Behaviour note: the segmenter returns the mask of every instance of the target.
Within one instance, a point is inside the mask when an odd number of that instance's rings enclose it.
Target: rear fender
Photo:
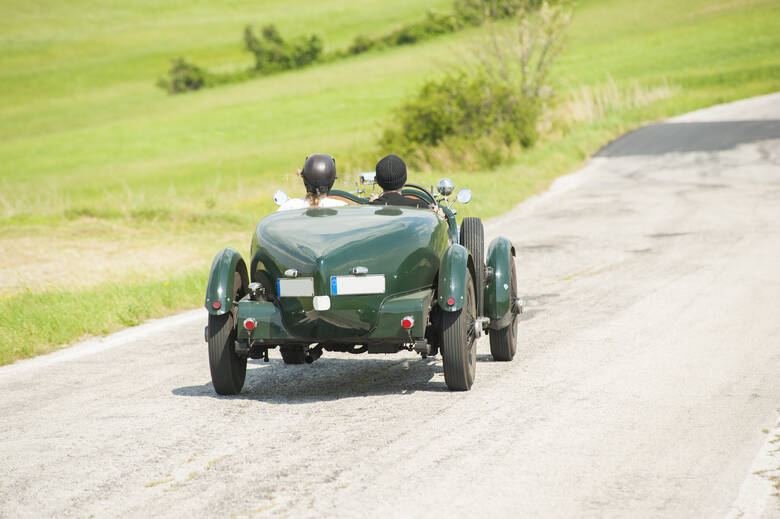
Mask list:
[[[244,261],[239,252],[231,248],[224,248],[216,255],[211,266],[206,292],[205,307],[211,315],[223,315],[232,309],[234,302],[233,298],[235,277],[233,272],[237,272],[241,275],[242,285],[245,289],[248,284],[247,268]],[[215,301],[219,303],[218,308],[214,307]]]
[[[484,296],[485,316],[493,320],[503,318],[511,309],[511,288],[509,284],[511,280],[511,265],[515,255],[515,250],[510,241],[502,237],[498,237],[491,242],[487,250],[487,267],[493,269],[493,281],[485,287]]]
[[[441,259],[438,277],[438,304],[442,310],[450,312],[459,310],[463,307],[466,290],[467,278],[466,274],[469,270],[474,280],[475,276],[473,259],[466,248],[458,244],[452,244],[447,249]],[[450,299],[454,300],[453,306],[446,303]]]

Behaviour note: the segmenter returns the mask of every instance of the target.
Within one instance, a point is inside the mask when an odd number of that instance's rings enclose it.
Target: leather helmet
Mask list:
[[[323,195],[328,193],[337,178],[335,160],[331,155],[317,153],[308,156],[305,162],[301,173],[307,192],[316,195]]]

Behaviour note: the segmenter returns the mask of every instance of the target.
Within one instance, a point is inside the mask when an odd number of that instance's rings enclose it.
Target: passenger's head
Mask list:
[[[396,155],[390,154],[383,158],[376,164],[375,173],[376,173],[375,180],[384,191],[392,191],[400,189],[406,184],[407,176],[407,172],[406,165],[402,159]]]
[[[337,178],[335,161],[331,155],[316,153],[308,156],[304,164],[301,174],[308,194],[317,197],[327,195]]]

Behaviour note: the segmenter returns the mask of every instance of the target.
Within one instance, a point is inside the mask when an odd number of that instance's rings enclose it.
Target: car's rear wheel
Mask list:
[[[221,315],[209,315],[208,322],[208,338],[209,360],[212,381],[215,391],[221,395],[234,395],[240,393],[245,380],[247,362],[247,358],[238,356],[235,351],[236,329],[236,311],[235,307],[225,314]],[[236,301],[246,293],[245,283],[240,274],[236,271],[234,286],[234,301]]]
[[[467,270],[467,280],[464,304],[461,310],[452,312],[443,312],[442,319],[442,340],[441,351],[443,358],[445,381],[449,389],[455,391],[465,391],[470,389],[474,381],[476,364],[475,306],[476,306],[473,280],[471,274]]]
[[[484,229],[480,218],[474,217],[467,217],[463,219],[460,228],[460,239],[461,243],[470,253],[474,262],[476,279],[474,279],[475,285],[476,315],[481,316],[484,312],[484,275],[485,271],[484,256]]]
[[[509,325],[499,330],[491,330],[489,334],[491,353],[495,361],[511,361],[516,353],[518,314],[514,306],[517,300],[517,289],[516,268],[514,258],[512,258],[510,285],[510,312],[512,312],[512,319]]]
[[[304,364],[306,355],[305,352],[305,348],[302,346],[291,346],[280,346],[280,351],[284,364]]]

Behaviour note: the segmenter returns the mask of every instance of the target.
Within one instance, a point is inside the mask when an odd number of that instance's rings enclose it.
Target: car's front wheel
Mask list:
[[[484,315],[484,271],[485,267],[484,260],[484,231],[481,219],[476,217],[467,217],[462,220],[460,231],[460,239],[461,243],[470,253],[474,262],[475,268],[475,277],[474,281],[476,286],[475,300],[476,304],[476,310],[475,314],[478,316]]]
[[[511,361],[516,353],[518,317],[515,306],[517,303],[517,285],[516,268],[514,258],[512,258],[510,285],[510,311],[512,314],[512,318],[509,324],[504,328],[490,331],[489,336],[491,353],[495,361]]]
[[[464,304],[460,311],[448,312],[443,312],[442,319],[442,340],[441,351],[443,358],[445,381],[449,389],[455,391],[465,391],[470,389],[474,381],[476,364],[476,335],[475,331],[476,305],[472,275],[468,271]]]

